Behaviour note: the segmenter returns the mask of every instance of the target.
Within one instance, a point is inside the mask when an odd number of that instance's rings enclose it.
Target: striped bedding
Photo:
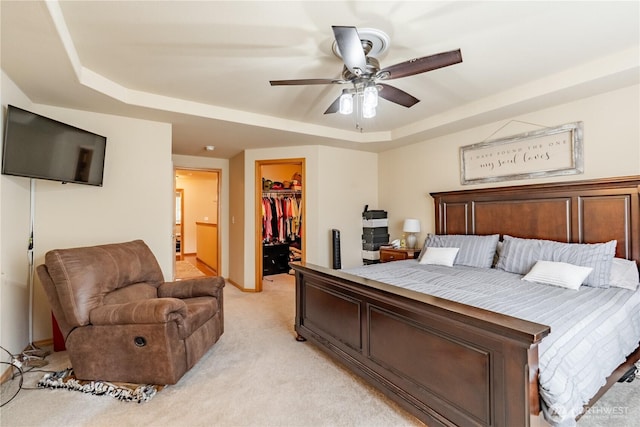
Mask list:
[[[539,390],[546,420],[555,426],[575,426],[574,418],[583,411],[583,406],[605,383],[606,379],[640,343],[640,287],[636,292],[619,288],[600,289],[583,286],[577,291],[519,280],[523,276],[499,270],[461,266],[449,267],[419,264],[415,259],[346,269],[343,272],[370,279],[550,326],[552,332],[539,343]]]

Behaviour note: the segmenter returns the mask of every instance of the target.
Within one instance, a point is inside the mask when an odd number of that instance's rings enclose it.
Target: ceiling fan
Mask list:
[[[378,96],[382,98],[408,108],[420,101],[416,98],[399,88],[380,82],[414,75],[456,64],[462,62],[461,50],[455,50],[413,59],[380,69],[379,61],[375,57],[387,49],[389,42],[388,36],[379,30],[369,29],[363,29],[359,31],[354,26],[332,26],[335,38],[335,42],[333,46],[334,53],[342,58],[344,65],[340,79],[313,79],[271,80],[270,85],[275,86],[333,84],[352,84],[349,88],[343,89],[342,93],[328,108],[324,114],[339,112],[346,114],[351,113],[356,95],[362,95],[363,118],[375,116],[375,108]]]

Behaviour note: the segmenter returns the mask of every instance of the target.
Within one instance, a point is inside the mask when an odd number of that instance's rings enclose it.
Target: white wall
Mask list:
[[[331,238],[330,230],[335,228],[340,230],[341,240],[341,252],[342,268],[347,268],[362,265],[362,213],[365,205],[369,205],[369,209],[380,209],[389,210],[384,206],[378,206],[378,190],[377,185],[378,163],[378,154],[326,147],[319,147],[319,165],[318,190],[321,209],[318,216],[318,233],[317,237],[318,255],[315,263],[328,267],[332,265],[331,260]]]
[[[174,248],[171,236],[174,204],[173,171],[171,160],[171,126],[167,124],[32,104],[29,110],[108,137],[107,141],[103,187],[97,187],[40,180],[36,180],[35,197],[34,257],[36,266],[43,262],[45,253],[52,249],[143,239],[155,254],[166,278],[171,278],[173,273]],[[27,266],[26,247],[28,228],[24,227],[22,218],[28,219],[29,178],[2,176],[2,230],[11,230],[12,238],[2,241],[3,294],[8,287],[7,282],[21,278]],[[10,329],[6,336],[2,335],[2,346],[5,341],[19,343],[19,348],[12,347],[11,351],[21,351],[29,342],[23,326],[28,320],[26,299],[22,298],[10,300],[2,298],[3,329]],[[34,341],[51,338],[50,308],[37,278],[34,287]],[[5,318],[5,312],[20,311],[10,318]],[[16,101],[2,97],[3,106]],[[21,260],[13,254],[25,254]]]
[[[28,179],[17,179],[1,174],[0,179],[0,345],[14,354],[21,352],[28,343],[28,300],[29,302],[27,251],[29,227],[30,183]],[[31,102],[9,78],[2,72],[0,89],[0,123],[5,124],[6,105],[10,104],[31,110]],[[0,126],[0,138],[4,138],[4,126]],[[7,361],[7,356],[3,350],[0,360]]]
[[[174,248],[172,239],[174,198],[173,171],[171,160],[171,128],[169,124],[146,121],[46,106],[39,106],[36,112],[79,127],[107,136],[104,178],[103,187],[98,187],[42,181],[38,181],[36,187],[36,218],[35,225],[36,265],[44,261],[44,254],[50,249],[143,239],[155,254],[167,280],[173,277]],[[34,340],[48,338],[50,333],[48,322],[48,305],[41,287],[36,286],[37,293]]]
[[[226,278],[229,273],[229,199],[229,159],[224,159],[179,155],[173,155],[172,157],[174,168],[181,169],[219,170],[220,188],[219,198],[218,202],[221,206],[220,213],[218,220],[219,238],[221,239],[220,246],[221,265],[219,274]]]
[[[403,219],[409,217],[421,219],[422,232],[419,237],[420,244],[427,233],[434,231],[434,214],[433,199],[429,196],[430,192],[487,187],[531,184],[543,182],[570,181],[640,174],[640,130],[638,119],[640,115],[640,86],[634,86],[512,118],[521,122],[501,121],[381,153],[379,157],[379,184],[380,204],[389,208],[391,238],[400,236]],[[539,129],[540,127],[522,122],[550,127],[576,121],[584,121],[584,174],[539,179],[506,181],[499,183],[463,186],[460,182],[459,147],[480,142]]]
[[[245,151],[244,200],[245,211],[244,258],[244,281],[241,285],[246,289],[255,289],[255,244],[257,231],[255,227],[255,198],[256,192],[255,161],[262,160],[305,158],[305,169],[303,179],[305,211],[305,258],[307,262],[330,267],[330,232],[332,228],[340,228],[342,236],[342,252],[343,268],[361,264],[361,212],[366,203],[373,209],[377,206],[377,155],[353,150],[316,146],[298,146],[296,147],[250,150]]]

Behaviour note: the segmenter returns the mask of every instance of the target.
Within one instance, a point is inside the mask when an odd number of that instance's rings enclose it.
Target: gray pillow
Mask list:
[[[503,246],[495,268],[518,274],[527,274],[539,259],[540,260],[569,263],[574,265],[594,268],[583,284],[591,287],[608,288],[612,263],[618,241],[614,240],[605,243],[589,244],[581,244],[563,243],[554,241],[533,239],[523,239],[504,235],[503,240]]]
[[[427,247],[437,247],[460,248],[454,262],[455,265],[464,265],[473,267],[488,268],[492,267],[494,257],[499,238],[499,234],[480,236],[482,235],[440,235],[428,234],[422,251],[419,260],[421,259]]]

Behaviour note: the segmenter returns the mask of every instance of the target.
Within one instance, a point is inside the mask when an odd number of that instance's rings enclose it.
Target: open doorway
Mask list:
[[[220,226],[219,222],[220,214],[220,192],[221,170],[204,170],[175,168],[176,219],[175,230],[176,242],[175,246],[176,254],[176,278],[184,278],[179,276],[180,271],[186,270],[178,267],[182,264],[191,264],[206,275],[220,275]]]
[[[289,260],[305,260],[305,209],[304,205],[305,197],[305,158],[295,158],[293,159],[262,160],[256,161],[256,212],[255,216],[256,224],[256,292],[262,291],[262,282],[264,278],[270,275],[289,272]]]

